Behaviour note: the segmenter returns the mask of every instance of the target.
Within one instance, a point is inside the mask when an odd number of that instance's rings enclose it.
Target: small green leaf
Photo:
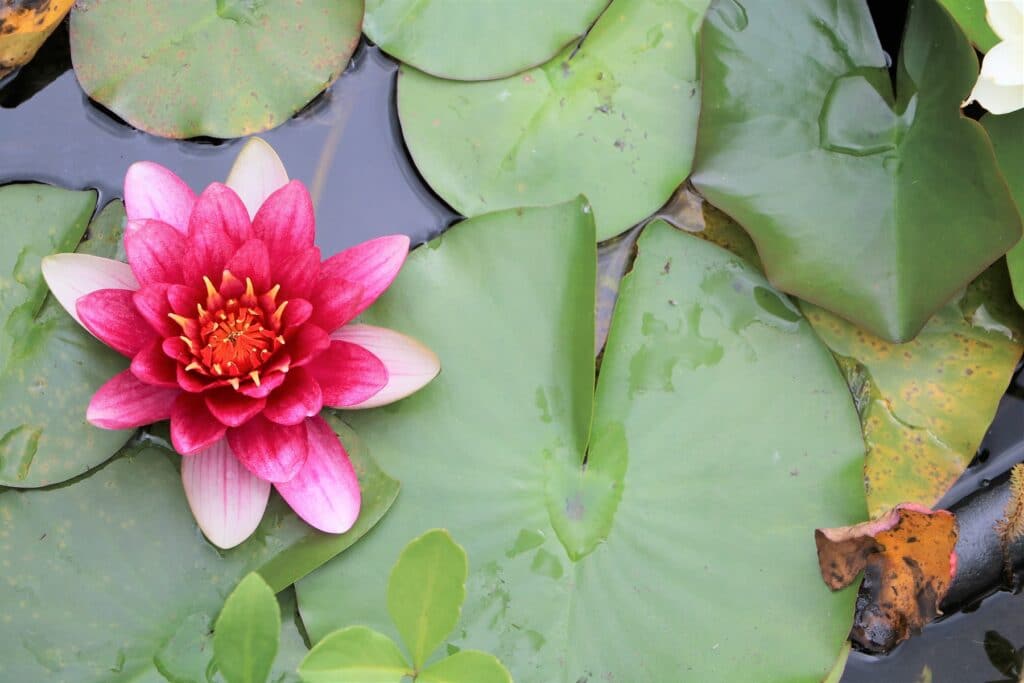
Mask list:
[[[228,598],[215,626],[213,641],[215,657],[219,671],[229,683],[265,683],[277,654],[281,624],[279,605],[272,590],[258,574],[250,573],[239,584]]]
[[[390,575],[387,594],[388,610],[411,656],[415,669],[421,668],[427,658],[444,640],[457,625],[465,595],[465,584],[468,572],[468,563],[465,551],[455,542],[446,530],[431,530],[407,545]]]
[[[386,636],[366,627],[354,626],[329,634],[312,649],[299,667],[299,673],[305,683],[401,683],[405,677],[414,674],[396,644]]]
[[[498,659],[492,655],[480,651],[465,650],[457,653],[441,661],[422,671],[417,678],[417,683],[512,683],[511,675]]]

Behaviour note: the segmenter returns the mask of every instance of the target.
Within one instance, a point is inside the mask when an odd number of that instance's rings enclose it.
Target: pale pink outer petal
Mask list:
[[[115,260],[83,254],[71,253],[62,253],[43,257],[41,266],[42,273],[52,294],[71,316],[81,324],[76,305],[79,298],[92,292],[103,289],[119,289],[138,290],[140,286],[129,265]]]
[[[197,196],[188,185],[169,169],[153,162],[144,161],[132,164],[126,174],[124,186],[124,198],[126,214],[129,220],[146,219],[156,219],[171,225],[183,233],[187,232],[188,221]]]
[[[232,188],[242,200],[249,214],[250,219],[254,218],[258,209],[269,195],[288,183],[289,179],[283,164],[274,149],[261,138],[253,137],[246,142],[236,158],[225,184]]]
[[[361,504],[361,495],[357,478],[346,451],[335,433],[322,417],[316,416],[307,420],[308,442],[308,456],[300,472],[289,481],[275,484],[276,489],[296,513],[311,526],[328,533],[342,533],[350,529],[358,517]]]
[[[262,518],[269,499],[270,484],[251,474],[235,457],[226,440],[222,439],[206,449],[190,456],[183,456],[181,472],[185,494],[197,523],[207,538],[216,546],[226,549],[236,546],[248,538],[258,526]]]
[[[367,349],[383,362],[388,371],[388,381],[384,388],[366,401],[346,407],[345,409],[360,409],[378,407],[404,398],[419,390],[440,373],[440,361],[436,354],[417,340],[393,330],[364,324],[351,324],[343,327],[332,334],[330,338],[356,344]]]

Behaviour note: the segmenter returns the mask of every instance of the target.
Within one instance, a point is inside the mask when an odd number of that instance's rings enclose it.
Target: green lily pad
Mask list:
[[[134,126],[152,134],[175,138],[210,136],[222,138],[238,137],[273,128],[287,120],[327,87],[343,72],[359,40],[364,0],[87,0],[75,3],[70,22],[71,50],[76,75],[86,93]]]
[[[944,7],[954,18],[974,45],[982,52],[986,52],[999,42],[998,36],[993,32],[986,19],[986,9],[984,0],[939,0]]]
[[[753,236],[770,280],[779,288],[826,308],[892,342],[912,338],[938,309],[1021,238],[1021,224],[983,129],[960,114],[960,103],[971,90],[979,72],[975,53],[957,26],[935,0],[911,0],[894,96],[866,3],[801,0],[780,4],[772,0],[744,0],[742,13],[734,0],[720,0],[709,14],[704,34],[704,101],[693,183],[711,202],[733,217]]]
[[[275,494],[255,536],[233,550],[221,551],[203,540],[186,502],[177,465],[181,456],[151,440],[129,446],[111,461],[76,480],[51,489],[0,490],[0,546],[4,580],[0,585],[0,602],[5,606],[0,625],[0,681],[122,682],[195,679],[190,672],[207,670],[213,651],[208,636],[225,599],[242,577],[271,563],[288,566],[297,578],[316,568],[291,550],[309,543],[311,537],[327,538],[337,553],[353,543],[380,519],[397,494],[398,484],[381,473],[349,428],[334,418],[329,418],[348,448],[363,490],[363,509],[355,527],[344,535],[330,536],[315,531],[299,520]],[[294,642],[284,642],[282,652],[294,666]]]
[[[416,165],[432,188],[461,214],[471,216],[507,208],[563,202],[585,193],[594,207],[599,241],[616,235],[655,211],[688,175],[693,155],[700,103],[697,37],[709,0],[669,0],[655,4],[646,0],[614,0],[579,46],[571,46],[540,67],[509,78],[486,82],[466,83],[442,80],[403,66],[398,82],[398,108],[404,137]]]
[[[986,115],[980,120],[989,135],[1002,171],[1019,211],[1024,213],[1024,110],[1004,115]],[[1007,253],[1006,258],[1016,300],[1024,307],[1024,243],[1019,242]]]
[[[85,420],[86,408],[93,393],[112,376],[128,367],[127,360],[91,336],[48,294],[38,266],[41,258],[51,253],[76,250],[98,256],[117,257],[125,212],[119,202],[109,204],[89,226],[89,239],[78,245],[96,200],[93,192],[75,192],[36,185],[15,185],[0,189],[0,231],[14,248],[5,250],[0,259],[17,260],[2,269],[14,273],[6,288],[0,279],[3,332],[0,341],[0,485],[24,488],[51,485],[75,477],[110,458],[131,436],[132,430],[113,431],[95,428]]]
[[[577,202],[548,208],[512,210],[468,220],[412,254],[398,280],[367,317],[376,324],[397,323],[448,359],[443,374],[422,392],[386,409],[350,416],[385,469],[403,478],[403,494],[379,528],[344,557],[297,584],[301,612],[314,642],[339,627],[358,623],[396,636],[380,597],[385,592],[386,568],[409,539],[432,527],[447,527],[468,552],[470,571],[460,625],[447,643],[448,652],[471,648],[494,653],[520,683],[544,683],[610,680],[650,683],[678,680],[681,671],[692,681],[820,681],[830,670],[849,630],[854,594],[832,595],[821,583],[811,540],[815,524],[845,524],[864,517],[861,471],[863,448],[856,412],[835,362],[798,312],[742,260],[715,246],[656,221],[640,235],[638,257],[620,292],[595,396],[593,344],[596,276],[592,218]],[[437,282],[445,282],[445,297],[435,297]]]
[[[367,37],[395,58],[420,70],[442,78],[462,80],[485,80],[511,75],[545,62],[581,35],[607,6],[610,0],[490,0],[486,2],[468,2],[462,0],[367,0],[363,29]]]

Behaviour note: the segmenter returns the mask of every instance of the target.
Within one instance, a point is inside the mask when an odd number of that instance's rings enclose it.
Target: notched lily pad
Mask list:
[[[958,532],[955,515],[945,510],[934,511],[921,506],[909,504],[896,507],[881,518],[849,527],[815,530],[815,538],[822,577],[830,589],[837,590],[849,585],[864,571],[851,638],[862,647],[872,652],[886,652],[915,633],[941,613],[939,607],[956,573],[955,548]]]
[[[88,95],[136,127],[153,134],[175,138],[202,136],[232,138],[259,132],[281,124],[331,84],[342,73],[359,40],[364,0],[99,0],[79,0],[71,15],[70,29],[72,58],[77,78]]]

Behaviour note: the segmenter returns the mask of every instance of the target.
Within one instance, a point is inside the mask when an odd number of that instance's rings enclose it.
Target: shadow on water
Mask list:
[[[261,136],[277,149],[291,176],[308,184],[317,208],[318,242],[326,256],[364,240],[385,234],[406,233],[418,244],[437,235],[458,216],[429,190],[411,163],[401,138],[394,101],[397,64],[373,46],[362,44],[342,78],[289,122]],[[173,169],[197,190],[211,182],[224,180],[233,160],[244,141],[195,140],[183,141],[161,139],[135,130],[84,96],[70,67],[67,30],[63,28],[49,40],[36,60],[0,85],[0,184],[16,181],[41,181],[74,189],[97,188],[103,202],[120,196],[124,172],[134,160],[152,160]]]

